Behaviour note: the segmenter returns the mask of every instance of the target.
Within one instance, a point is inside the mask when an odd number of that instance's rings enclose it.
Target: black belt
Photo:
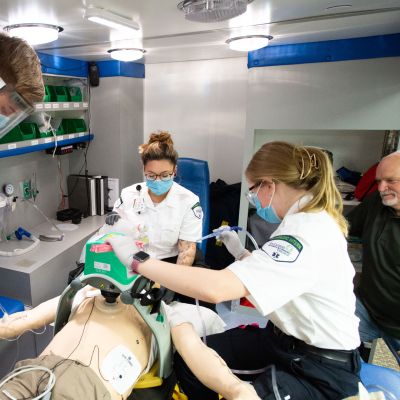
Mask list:
[[[292,336],[287,335],[274,325],[273,328],[273,332],[276,336],[281,337],[285,336],[287,338],[291,338],[292,342],[291,346],[292,350],[298,350],[302,352],[319,356],[328,359],[341,362],[352,362],[354,355],[354,350],[343,350],[325,349],[313,346],[306,343]]]

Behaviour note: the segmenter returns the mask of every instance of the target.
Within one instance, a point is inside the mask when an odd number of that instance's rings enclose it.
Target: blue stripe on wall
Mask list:
[[[38,53],[39,58],[42,66],[42,73],[71,76],[83,77],[87,77],[88,73],[88,62],[79,60],[73,59],[42,53]],[[142,64],[131,62],[123,62],[115,60],[107,60],[96,62],[99,68],[100,77],[108,77],[121,76],[139,78],[145,78],[145,66]]]
[[[9,150],[0,150],[0,158],[19,155],[38,151],[48,149],[54,149],[56,143],[53,142],[49,143],[44,143],[36,145],[17,148]],[[84,136],[71,139],[62,140],[57,142],[57,147],[59,147],[72,144],[85,142],[94,140],[94,134],[89,134]]]
[[[73,59],[47,54],[41,53],[37,53],[41,63],[43,73],[59,75],[73,76],[82,77],[87,77],[88,73],[88,63],[84,61]]]
[[[145,78],[145,68],[144,64],[137,63],[133,62],[123,62],[116,60],[110,60],[108,61],[101,61],[97,62],[98,68],[99,66],[99,71],[100,77],[110,77],[119,76],[139,78]]]
[[[270,46],[254,51],[248,53],[248,68],[259,67],[311,63],[328,62],[375,58],[400,56],[400,33],[397,34],[374,36],[360,38],[314,42],[285,45]]]

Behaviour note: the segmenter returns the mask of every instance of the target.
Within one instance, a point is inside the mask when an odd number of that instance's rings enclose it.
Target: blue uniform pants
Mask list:
[[[367,310],[360,299],[357,298],[356,307],[356,316],[360,319],[359,330],[360,338],[362,342],[371,342],[378,338],[383,338],[393,352],[400,352],[400,339],[394,337],[384,332],[371,318]],[[396,359],[400,364],[400,359],[399,355],[395,355]]]

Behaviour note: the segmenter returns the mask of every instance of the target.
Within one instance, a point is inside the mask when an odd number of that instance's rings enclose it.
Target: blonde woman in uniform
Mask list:
[[[231,370],[253,370],[275,365],[257,377],[253,385],[260,399],[287,399],[296,400],[341,399],[358,393],[359,356],[356,349],[359,345],[358,320],[355,315],[355,299],[352,280],[355,273],[347,252],[347,226],[342,213],[342,201],[334,182],[331,163],[323,151],[310,147],[298,146],[284,142],[272,142],[263,145],[254,155],[245,171],[249,189],[248,198],[255,206],[259,215],[267,221],[280,221],[279,227],[260,249],[251,253],[245,250],[236,234],[229,231],[221,235],[225,245],[237,261],[220,271],[197,268],[187,268],[137,256],[132,242],[124,238],[112,239],[111,243],[117,255],[127,267],[177,292],[214,303],[246,297],[255,305],[259,312],[270,320],[265,329],[235,329],[207,337],[207,345],[219,354]],[[205,400],[218,399],[217,391],[224,387],[225,379],[200,365],[195,368],[191,365],[194,375],[178,354],[175,360],[175,370],[182,388],[191,400]],[[230,370],[226,367],[225,376],[231,377]]]

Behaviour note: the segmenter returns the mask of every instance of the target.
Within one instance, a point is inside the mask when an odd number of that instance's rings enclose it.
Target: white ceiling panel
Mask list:
[[[232,51],[224,44],[228,38],[245,34],[268,34],[274,37],[270,45],[274,45],[369,36],[383,34],[400,33],[400,0],[255,0],[249,5],[246,13],[228,21],[204,24],[185,20],[183,13],[177,8],[178,0],[56,0],[0,0],[0,27],[23,22],[39,22],[59,25],[65,28],[56,42],[36,47],[41,52],[85,60],[109,60],[108,49],[118,47],[144,47],[147,52],[142,62],[153,63],[234,57],[240,57],[244,54]],[[84,19],[83,15],[86,6],[100,7],[127,17],[139,25],[140,30],[130,37]]]

